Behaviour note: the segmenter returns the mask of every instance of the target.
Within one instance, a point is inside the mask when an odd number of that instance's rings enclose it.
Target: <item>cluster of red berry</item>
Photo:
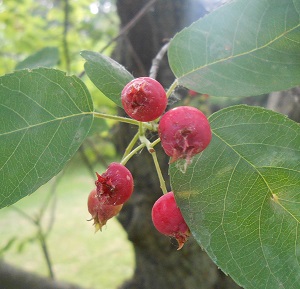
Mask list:
[[[94,222],[95,227],[96,231],[102,228],[106,223],[109,219],[115,216],[119,213],[122,208],[124,203],[129,199],[133,191],[133,178],[131,173],[123,164],[112,162],[108,167],[106,171],[101,175],[97,173],[97,179],[95,182],[96,188],[91,191],[88,198],[88,210],[91,215]]]
[[[125,111],[131,118],[141,122],[159,121],[157,130],[160,138],[161,144],[166,154],[171,157],[170,162],[174,162],[179,159],[184,159],[188,165],[193,156],[204,150],[208,145],[212,136],[209,123],[205,115],[199,110],[193,107],[187,106],[182,106],[174,108],[164,113],[167,107],[168,99],[165,91],[161,84],[154,79],[147,77],[142,77],[133,80],[126,85],[123,90],[121,96],[121,100]],[[109,219],[118,214],[124,204],[129,198],[133,191],[133,179],[131,173],[125,166],[120,163],[112,163],[108,168],[106,172],[101,175],[97,174],[96,187],[89,195],[88,204],[88,209],[93,218],[96,229],[100,229]],[[153,223],[157,230],[162,234],[176,238],[180,249],[188,238],[190,234],[189,229],[176,203],[173,192],[167,192],[160,197],[155,203],[152,209],[152,217]]]

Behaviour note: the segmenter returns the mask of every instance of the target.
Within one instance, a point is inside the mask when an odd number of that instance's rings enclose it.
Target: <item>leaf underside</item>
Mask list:
[[[245,96],[258,95],[275,91],[288,89],[300,84],[300,16],[300,0],[294,0],[251,0],[237,0],[227,4],[194,23],[189,27],[178,33],[171,42],[168,52],[170,66],[178,80],[179,84],[196,91],[216,96]]]
[[[93,120],[93,106],[90,94],[81,80],[74,76],[66,76],[63,72],[53,69],[41,68],[33,70],[23,70],[4,76],[0,78],[0,145],[1,149],[0,160],[0,208],[10,205],[31,193],[58,173],[75,153],[87,135]]]
[[[300,240],[299,236],[300,208],[300,129],[299,125],[280,114],[257,107],[235,106],[221,110],[209,118],[213,133],[213,138],[208,148],[195,158],[184,174],[178,168],[178,163],[170,166],[171,184],[179,206],[195,238],[218,266],[244,288],[249,289],[272,289],[277,288],[298,289],[300,282]]]
[[[107,97],[120,107],[123,108],[121,101],[121,93],[125,85],[129,82],[134,78],[123,66],[112,59],[106,56],[96,52],[88,51],[82,51],[81,55],[86,61],[84,66],[86,72],[88,76],[97,88]]]

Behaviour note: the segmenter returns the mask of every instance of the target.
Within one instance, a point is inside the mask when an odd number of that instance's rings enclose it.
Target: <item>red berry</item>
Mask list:
[[[122,164],[113,162],[108,167],[106,171],[101,175],[97,173],[97,179],[95,183],[97,190],[97,195],[100,202],[109,205],[119,205],[125,203],[130,197],[133,191],[133,180],[132,175],[128,169]]]
[[[171,157],[171,163],[179,159],[186,159],[188,164],[192,157],[205,149],[210,142],[212,135],[209,122],[204,114],[199,110],[193,107],[187,106],[181,106],[170,110],[163,115],[158,126],[158,131],[161,141],[162,146],[166,154]]]
[[[189,90],[188,93],[190,96],[195,96],[199,95],[199,93],[193,90]]]
[[[184,244],[187,240],[190,235],[190,231],[182,215],[180,210],[177,206],[174,196],[173,192],[169,192],[163,195],[157,200],[153,206],[152,211],[152,220],[155,227],[159,232],[165,235],[176,238],[179,246],[178,250],[182,248]]]
[[[140,121],[151,121],[156,119],[162,115],[166,108],[167,104],[167,98],[165,90],[159,82],[149,77],[141,77],[133,80],[126,85],[123,90],[121,94],[121,99],[124,109],[129,116],[134,119]]]
[[[122,208],[123,205],[119,205],[115,206],[103,204],[104,203],[100,202],[97,196],[97,190],[93,189],[90,193],[88,197],[88,204],[87,202],[89,212],[92,216],[92,218],[94,221],[94,223],[96,231],[101,230],[103,226],[107,223],[107,221],[118,214]]]

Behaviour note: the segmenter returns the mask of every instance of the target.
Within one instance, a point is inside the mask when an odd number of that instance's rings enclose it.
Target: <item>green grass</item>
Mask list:
[[[54,223],[47,242],[55,276],[58,280],[72,282],[87,288],[92,287],[102,289],[115,289],[124,281],[132,276],[134,267],[134,257],[132,247],[126,238],[126,234],[116,219],[110,219],[101,232],[94,233],[92,222],[86,222],[90,217],[86,207],[87,197],[93,186],[93,179],[84,166],[73,162],[68,166],[59,180],[56,189],[56,195]],[[18,238],[9,249],[5,251],[3,256],[6,261],[22,268],[45,276],[48,274],[47,267],[38,242],[26,242],[24,248],[19,252],[20,245],[25,240],[34,236],[37,228],[23,216],[11,207],[0,210],[0,251],[12,237]],[[41,205],[47,197],[54,183],[54,179],[29,196],[19,201],[15,206],[31,216],[36,216],[40,209]],[[43,224],[46,228],[51,220],[51,205],[43,219]],[[100,167],[98,171],[103,172]]]

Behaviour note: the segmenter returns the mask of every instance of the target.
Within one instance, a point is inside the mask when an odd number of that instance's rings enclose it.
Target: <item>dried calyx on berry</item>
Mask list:
[[[106,171],[101,175],[97,173],[97,180],[95,181],[97,196],[100,202],[105,204],[114,206],[118,205],[123,204],[129,199],[133,191],[133,179],[132,175],[128,169],[122,164],[113,162],[108,167]]]
[[[167,98],[166,93],[163,87],[159,82],[152,78],[148,77],[141,77],[133,80],[126,85],[122,91],[121,95],[121,99],[123,107],[126,113],[132,118],[136,120],[145,122],[154,120],[161,116],[165,110],[167,105]]]
[[[155,227],[159,232],[167,236],[174,237],[177,241],[179,246],[178,250],[182,248],[184,244],[188,239],[190,235],[190,231],[183,217],[181,212],[176,203],[175,198],[173,192],[168,192],[160,197],[154,204],[152,210],[152,220]]]
[[[205,115],[199,110],[193,107],[187,106],[180,106],[167,111],[162,117],[159,122],[158,131],[161,141],[162,146],[166,154],[171,157],[170,163],[174,162],[179,159],[185,159],[187,163],[190,163],[192,157],[205,149],[209,144],[212,138],[212,134],[209,122]]]

